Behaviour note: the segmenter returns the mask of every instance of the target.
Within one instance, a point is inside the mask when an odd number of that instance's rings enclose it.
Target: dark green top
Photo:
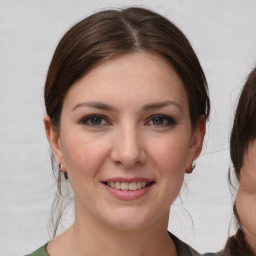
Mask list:
[[[202,255],[197,252],[191,247],[180,240],[175,236],[172,234],[168,232],[176,247],[177,252],[178,256],[200,256]],[[47,251],[46,248],[48,244],[49,243],[47,243],[34,252],[30,254],[26,255],[27,256],[50,256]],[[220,253],[207,253],[202,256],[221,256],[224,254]]]
[[[46,244],[35,251],[32,253],[24,256],[49,256],[49,254],[47,252],[46,248],[48,244],[48,243]]]

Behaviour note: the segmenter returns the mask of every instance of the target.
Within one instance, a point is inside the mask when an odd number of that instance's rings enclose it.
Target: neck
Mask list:
[[[128,256],[132,255],[135,256],[142,256],[146,255],[149,256],[157,255],[162,256],[171,255],[176,256],[176,250],[173,242],[167,232],[168,217],[169,213],[162,219],[157,221],[149,226],[134,230],[130,230],[114,229],[91,216],[81,216],[80,214],[76,214],[76,220],[74,224],[66,233],[68,243],[66,244],[72,252],[72,255],[102,255],[102,251],[106,255],[110,255],[115,256],[119,255]],[[74,253],[74,248],[76,248],[76,253]]]

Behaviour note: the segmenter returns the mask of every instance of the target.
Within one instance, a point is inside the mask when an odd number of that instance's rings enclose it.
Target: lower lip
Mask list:
[[[138,199],[142,197],[149,192],[152,187],[154,183],[152,183],[145,187],[134,191],[125,191],[116,189],[116,188],[111,187],[107,186],[109,185],[103,184],[106,188],[110,194],[111,194],[115,197],[121,200],[133,200]]]

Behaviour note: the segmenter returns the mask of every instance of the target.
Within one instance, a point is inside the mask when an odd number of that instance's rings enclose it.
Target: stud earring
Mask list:
[[[62,164],[60,164],[58,165],[59,171],[60,172],[62,172]]]
[[[191,165],[192,169],[192,170],[196,167],[196,163],[195,160],[193,160]]]
[[[196,162],[193,160],[190,167],[187,168],[186,171],[187,174],[191,174],[196,166]]]

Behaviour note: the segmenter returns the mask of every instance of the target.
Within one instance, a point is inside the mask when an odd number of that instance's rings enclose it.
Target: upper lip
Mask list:
[[[134,182],[144,182],[142,181],[149,183],[151,183],[155,181],[152,179],[141,177],[128,178],[122,177],[112,177],[114,178],[110,178],[102,180],[102,182],[125,182],[129,183]]]

